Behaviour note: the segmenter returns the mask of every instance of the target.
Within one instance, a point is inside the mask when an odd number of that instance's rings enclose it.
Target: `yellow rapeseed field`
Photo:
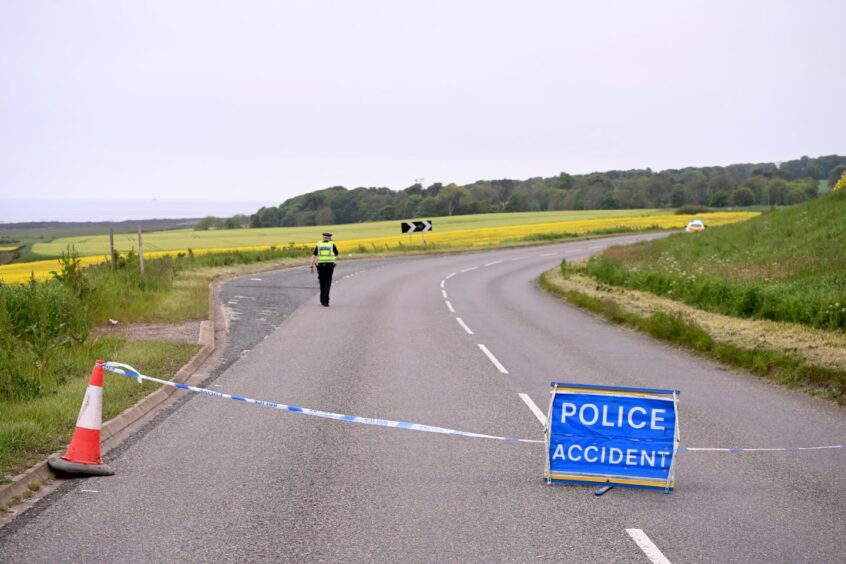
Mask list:
[[[18,248],[18,246],[0,246],[0,252],[11,251],[12,251]]]
[[[707,226],[717,226],[745,220],[755,216],[760,212],[716,212],[705,216],[671,215],[664,214],[632,217],[600,218],[545,223],[451,231],[433,231],[425,234],[426,244],[435,244],[438,248],[461,247],[483,247],[492,246],[538,234],[582,234],[602,230],[609,230],[617,228],[639,230],[656,226],[662,229],[682,229],[691,219],[704,217]],[[4,283],[20,283],[29,280],[32,275],[38,280],[51,278],[51,272],[59,269],[58,259],[46,260],[0,266],[0,280]],[[397,249],[409,244],[409,235],[388,236],[336,241],[343,254],[374,250]],[[203,249],[193,250],[194,255],[236,251],[268,250],[270,245]],[[108,261],[108,256],[89,256],[80,258],[83,267]],[[169,255],[173,256],[187,250],[177,250],[145,252],[145,258],[154,258]],[[422,240],[420,234],[412,234],[412,245],[420,245]]]

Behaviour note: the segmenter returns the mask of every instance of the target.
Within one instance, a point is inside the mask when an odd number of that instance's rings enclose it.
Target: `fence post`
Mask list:
[[[144,254],[142,240],[142,232],[140,224],[138,227],[138,238],[139,258],[140,272],[142,276],[144,273]]]
[[[113,228],[110,228],[109,231],[110,259],[110,263],[111,271],[114,272],[115,268],[115,252],[114,245]]]

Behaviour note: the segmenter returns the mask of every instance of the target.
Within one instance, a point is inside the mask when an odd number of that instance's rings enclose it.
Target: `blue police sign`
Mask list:
[[[661,489],[670,492],[674,487],[674,460],[679,443],[678,418],[678,399],[680,391],[583,385],[552,382],[551,387],[551,398],[546,430],[547,454],[545,478],[549,482],[583,483]]]

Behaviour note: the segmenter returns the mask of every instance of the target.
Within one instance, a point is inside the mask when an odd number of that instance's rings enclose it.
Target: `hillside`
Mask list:
[[[699,308],[732,316],[795,322],[823,329],[846,330],[846,191],[829,194],[793,207],[772,211],[744,222],[691,234],[681,234],[647,244],[615,248],[588,262],[585,273],[607,284],[647,291],[681,301]]]
[[[846,156],[831,155],[814,158],[807,157],[779,163],[749,163],[724,166],[690,167],[655,172],[650,169],[620,170],[574,175],[563,172],[553,177],[536,177],[523,180],[504,179],[480,180],[462,186],[437,182],[425,187],[419,183],[398,191],[382,187],[360,187],[349,190],[341,185],[296,196],[277,206],[263,207],[250,217],[252,227],[304,226],[503,212],[656,208],[677,208],[685,205],[710,206],[715,208],[782,205],[791,205],[812,199],[828,190],[846,170]]]

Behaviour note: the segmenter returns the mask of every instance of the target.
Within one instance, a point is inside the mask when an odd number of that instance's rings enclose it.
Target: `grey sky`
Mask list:
[[[290,196],[333,185],[406,187],[416,180],[464,183],[483,178],[522,178],[598,170],[771,161],[846,152],[845,1],[644,1],[640,2],[444,1],[148,1],[57,2],[1,0],[0,5],[0,198],[51,198],[261,200],[281,202]]]

